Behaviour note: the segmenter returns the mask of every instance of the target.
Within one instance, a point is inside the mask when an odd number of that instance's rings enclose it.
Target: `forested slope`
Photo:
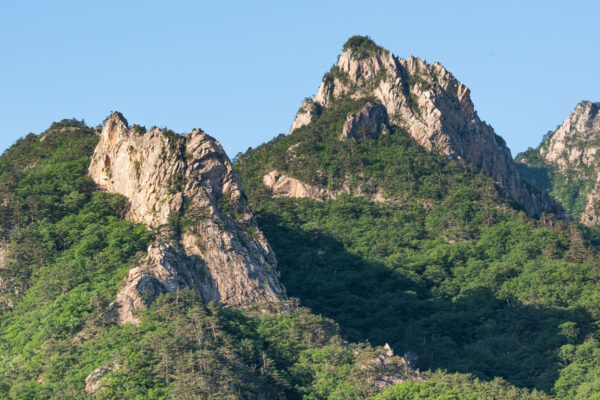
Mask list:
[[[5,399],[143,399],[230,399],[365,398],[389,384],[386,380],[421,379],[400,357],[390,356],[380,361],[381,351],[366,344],[350,344],[341,339],[335,322],[287,302],[244,310],[205,303],[190,289],[160,296],[146,309],[141,311],[139,324],[119,324],[117,313],[112,303],[127,271],[139,262],[152,238],[161,233],[123,219],[128,206],[124,198],[98,191],[87,174],[90,158],[98,140],[96,132],[79,121],[69,120],[54,124],[43,136],[30,134],[0,156],[1,234],[4,258],[0,269],[2,304],[0,311],[0,398]]]
[[[554,197],[563,207],[571,218],[577,220],[586,225],[597,225],[600,217],[600,160],[598,152],[600,141],[600,103],[594,103],[587,101],[581,101],[566,120],[553,131],[549,131],[535,150],[531,148],[516,156],[517,165],[523,177],[532,185]]]
[[[557,203],[522,180],[502,139],[476,115],[467,88],[438,64],[432,65],[413,57],[403,61],[365,37],[353,37],[335,66],[325,75],[317,97],[305,100],[291,132],[236,156],[235,171],[217,141],[198,129],[181,136],[170,130],[130,126],[118,112],[108,117],[102,132],[74,119],[57,122],[40,135],[29,134],[0,156],[0,399],[377,399],[600,399],[600,289],[600,228],[565,219]],[[276,288],[274,296],[250,296],[248,290],[269,291],[263,282],[249,287],[239,282],[257,277],[264,270]],[[122,319],[117,300],[128,283],[135,286],[134,305]],[[207,285],[196,291],[196,281],[210,273],[233,289]],[[526,181],[536,183],[544,171],[520,168]],[[154,262],[149,250],[162,244],[172,247]],[[254,251],[252,263],[244,259],[247,249]]]
[[[398,126],[390,125],[388,133],[375,137],[366,134],[358,140],[340,140],[345,122],[370,99],[354,100],[346,98],[333,103],[309,124],[240,155],[236,164],[258,223],[278,256],[282,279],[290,295],[299,297],[306,306],[339,322],[343,333],[353,340],[367,340],[375,344],[390,343],[394,349],[413,358],[421,369],[442,369],[472,373],[487,381],[499,376],[520,387],[537,388],[564,398],[588,398],[600,362],[593,353],[598,352],[597,333],[600,270],[597,259],[598,230],[544,216],[538,221],[511,207],[499,186],[464,162],[427,151]],[[274,192],[263,183],[271,171],[336,194],[335,199],[295,198],[290,193]]]

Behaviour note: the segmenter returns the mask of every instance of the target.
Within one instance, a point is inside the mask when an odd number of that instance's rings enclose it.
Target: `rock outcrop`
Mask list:
[[[5,267],[9,253],[8,247],[9,245],[7,242],[0,240],[0,308],[4,307],[11,308],[13,307],[13,304],[9,297],[10,293],[19,293],[12,285],[12,278],[10,274],[2,273],[7,271],[2,271]]]
[[[273,170],[263,176],[263,184],[272,191],[273,197],[290,198],[308,198],[321,201],[328,200],[333,200],[344,194],[349,194],[357,196],[367,196],[371,202],[382,203],[392,200],[384,197],[380,189],[373,192],[364,190],[359,186],[352,188],[346,184],[341,190],[332,190],[306,183],[300,180],[287,175],[277,170]]]
[[[217,141],[199,129],[182,136],[175,134],[171,131],[154,128],[147,132],[139,126],[130,127],[120,113],[113,113],[106,122],[89,168],[89,175],[104,190],[125,196],[131,203],[126,217],[158,231],[160,239],[149,247],[147,259],[130,271],[115,303],[122,322],[137,322],[133,310],[146,304],[162,292],[173,292],[185,288],[194,288],[204,300],[242,307],[260,301],[277,301],[285,297],[285,291],[278,279],[276,258],[249,210],[242,186],[227,156]]]
[[[304,101],[297,114],[291,128],[291,132],[303,126],[308,124],[320,115],[322,108],[320,104],[314,102],[311,98],[306,98]]]
[[[103,379],[108,373],[119,370],[119,365],[115,364],[107,367],[99,368],[93,371],[86,377],[85,382],[86,383],[85,388],[86,392],[90,395],[94,395],[102,386]]]
[[[567,181],[575,179],[579,181],[579,196],[585,196],[585,208],[580,216],[581,222],[588,225],[598,224],[600,219],[600,104],[587,101],[580,102],[571,114],[558,129],[543,141],[538,150],[540,158],[547,164],[553,166],[560,174],[564,174]]]
[[[320,200],[335,199],[340,193],[311,185],[277,171],[273,170],[263,177],[263,182],[265,186],[272,190],[274,197],[297,198],[310,198]]]
[[[380,390],[384,390],[387,387],[401,383],[409,379],[414,380],[418,380],[418,374],[415,376],[408,376],[407,371],[409,371],[409,363],[404,359],[399,357],[395,357],[393,351],[390,346],[386,343],[377,357],[374,362],[380,370],[379,374],[375,375],[374,381]]]
[[[5,264],[6,260],[6,245],[4,242],[0,241],[0,270],[4,269]],[[6,292],[6,284],[3,279],[1,275],[0,278],[0,305],[5,304],[6,300],[4,296]]]
[[[124,322],[139,323],[139,317],[137,312],[153,302],[156,297],[164,293],[175,293],[180,290],[189,288],[194,289],[207,301],[220,299],[216,286],[206,273],[202,260],[188,257],[184,248],[175,248],[171,243],[159,242],[149,246],[146,258],[140,262],[140,265],[133,268],[129,271],[114,303],[119,316],[119,321]]]
[[[307,110],[321,110],[329,107],[340,98],[352,99],[373,98],[387,111],[389,123],[403,128],[420,144],[428,150],[435,151],[452,158],[463,159],[494,179],[514,202],[518,202],[531,216],[538,216],[545,212],[558,212],[559,208],[554,201],[530,187],[522,180],[515,166],[510,152],[503,139],[496,135],[492,127],[479,119],[470,97],[470,91],[439,63],[431,64],[412,56],[405,60],[378,46],[368,38],[353,37],[346,44],[337,64],[324,78],[314,100],[305,102],[300,110],[291,131],[311,122],[318,114]]]
[[[344,125],[340,139],[352,139],[357,141],[364,137],[368,136],[376,138],[387,130],[388,120],[387,110],[383,105],[367,102],[357,113],[351,114],[353,113],[348,114],[347,119]]]
[[[596,165],[597,161],[596,153],[598,152],[599,146],[594,143],[600,140],[600,103],[594,103],[587,101],[583,101],[576,106],[574,110],[570,115],[557,129],[550,137],[541,144],[539,151],[540,155],[546,162],[555,165],[560,171],[575,167]]]
[[[385,390],[387,387],[408,381],[422,381],[423,379],[418,370],[412,369],[407,361],[402,357],[396,356],[390,346],[386,342],[385,346],[376,348],[372,353],[366,352],[363,354],[355,351],[355,355],[366,382],[372,383],[380,390]]]

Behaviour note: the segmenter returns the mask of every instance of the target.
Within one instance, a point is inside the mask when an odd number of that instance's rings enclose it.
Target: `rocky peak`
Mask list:
[[[593,103],[586,100],[577,105],[569,117],[551,134],[543,141],[539,148],[539,155],[543,162],[554,167],[564,177],[564,181],[578,187],[577,195],[585,198],[585,206],[579,217],[582,223],[592,225],[600,223],[600,107],[600,103]]]
[[[561,170],[581,165],[590,165],[597,162],[595,155],[599,146],[594,144],[600,139],[600,103],[594,103],[587,101],[583,101],[576,106],[574,110],[570,115],[552,135],[541,144],[540,149],[540,156],[547,162],[555,165]]]
[[[89,168],[89,175],[103,190],[124,195],[130,202],[127,218],[157,230],[160,239],[149,247],[147,257],[135,268],[130,271],[116,302],[122,322],[136,322],[134,310],[162,292],[173,292],[185,288],[194,288],[204,300],[240,306],[262,301],[277,301],[285,296],[284,289],[278,279],[275,256],[249,210],[242,187],[229,159],[217,141],[197,128],[186,135],[178,135],[171,131],[154,128],[148,131],[137,125],[130,127],[121,113],[113,113],[106,122]]]
[[[372,98],[386,109],[390,124],[401,127],[426,149],[444,154],[451,158],[463,159],[493,178],[506,192],[511,199],[520,204],[531,216],[538,216],[545,212],[559,212],[559,207],[551,199],[529,187],[521,178],[515,166],[510,152],[503,139],[496,135],[493,129],[479,118],[470,97],[470,91],[439,63],[430,64],[416,57],[403,59],[380,47],[367,37],[353,37],[345,45],[336,65],[326,74],[314,99],[305,101],[298,113],[292,127],[292,132],[318,118],[322,109],[328,107],[340,98],[360,99]]]

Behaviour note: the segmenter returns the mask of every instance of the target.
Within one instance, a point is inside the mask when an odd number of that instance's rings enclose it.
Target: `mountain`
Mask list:
[[[288,300],[278,276],[276,258],[250,213],[240,181],[218,142],[198,129],[181,136],[169,130],[128,125],[122,114],[112,113],[99,130],[73,119],[57,122],[41,135],[29,134],[0,156],[0,399],[117,399],[132,398],[157,399],[235,398],[248,399],[297,399],[331,393],[339,398],[368,398],[396,383],[425,379],[404,358],[396,356],[390,346],[373,347],[364,343],[350,343],[341,338],[337,323],[298,305],[298,299]]]
[[[430,65],[414,57],[403,61],[365,37],[353,37],[346,44],[336,66],[326,76],[316,97],[305,102],[289,135],[281,135],[230,161],[218,142],[198,128],[181,135],[170,130],[131,125],[116,111],[95,129],[76,119],[56,121],[44,133],[26,135],[0,156],[0,399],[276,399],[331,400],[484,399],[591,399],[600,393],[600,261],[600,227],[561,218],[561,211],[552,200],[554,172],[549,165],[518,164],[525,179],[546,178],[540,192],[524,183],[502,140],[475,114],[466,89],[438,64]]]
[[[443,154],[450,158],[463,159],[489,176],[507,192],[508,197],[520,205],[532,216],[539,216],[544,212],[561,213],[552,200],[529,187],[521,178],[514,164],[510,151],[501,137],[496,135],[492,127],[480,120],[470,98],[470,91],[439,63],[431,64],[412,56],[405,60],[380,47],[367,37],[355,36],[347,41],[337,62],[325,76],[314,99],[305,99],[292,125],[292,132],[312,121],[333,104],[343,98],[355,100],[373,98],[373,104],[354,115],[348,115],[347,124],[341,137],[355,136],[363,129],[363,134],[380,135],[380,127],[390,124],[400,127],[414,138],[425,149]]]
[[[549,132],[537,149],[531,149],[524,153],[517,155],[516,159],[520,164],[520,168],[527,180],[533,185],[544,191],[549,193],[560,202],[573,218],[579,219],[583,224],[592,225],[598,224],[600,215],[600,158],[598,152],[600,140],[600,103],[593,103],[586,100],[577,105],[569,117],[553,132]]]
[[[438,64],[430,65],[414,57],[404,61],[365,38],[350,38],[332,71],[327,73],[315,98],[304,101],[289,135],[281,135],[239,156],[235,164],[258,224],[277,255],[281,278],[290,296],[299,297],[304,305],[338,322],[346,338],[381,345],[385,343],[411,359],[418,368],[473,374],[486,381],[500,376],[516,386],[539,389],[562,398],[585,398],[595,391],[582,382],[597,381],[590,375],[600,370],[596,324],[598,291],[598,230],[548,216],[532,218],[553,201],[523,182],[502,141],[475,114],[466,89]],[[519,206],[516,198],[527,199]]]
[[[285,298],[285,292],[278,278],[275,256],[256,224],[249,209],[240,183],[227,156],[217,141],[197,129],[181,137],[155,127],[146,133],[139,127],[130,128],[120,113],[113,113],[104,125],[89,168],[89,176],[103,190],[125,196],[129,200],[128,219],[155,229],[166,228],[156,241],[149,246],[147,260],[127,273],[127,282],[117,296],[121,320],[130,322],[135,319],[132,313],[135,305],[142,304],[142,293],[152,299],[164,292],[174,293],[185,288],[194,288],[203,300],[239,306],[259,301],[277,301]]]

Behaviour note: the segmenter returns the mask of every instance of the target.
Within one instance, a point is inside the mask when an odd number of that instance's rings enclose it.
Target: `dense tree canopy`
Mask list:
[[[319,119],[288,136],[281,136],[240,156],[236,165],[256,217],[278,257],[282,281],[304,307],[292,302],[241,310],[203,303],[191,290],[161,296],[142,313],[139,325],[118,325],[111,305],[127,271],[136,265],[158,233],[124,219],[127,199],[98,191],[87,175],[88,162],[98,140],[95,131],[76,119],[57,122],[41,136],[29,134],[0,157],[0,246],[5,259],[0,272],[0,399],[86,399],[86,377],[96,370],[99,384],[92,397],[108,399],[224,398],[323,399],[588,399],[598,395],[600,383],[600,345],[596,334],[600,315],[600,271],[597,259],[600,231],[547,217],[534,221],[507,200],[490,179],[461,162],[426,152],[397,126],[377,139],[365,137],[355,142],[338,140],[347,113],[361,107],[361,102],[344,101],[324,111]],[[348,192],[330,200],[276,198],[263,184],[262,177],[273,169],[325,189]],[[405,361],[395,356],[385,365],[379,364],[380,347],[387,342]],[[392,373],[406,381],[382,391],[379,378]]]
[[[187,291],[161,296],[141,316],[140,325],[118,325],[112,303],[127,271],[140,260],[156,232],[123,219],[128,204],[124,198],[97,191],[87,174],[89,160],[98,140],[93,130],[78,121],[68,120],[55,124],[41,137],[32,134],[21,140],[0,157],[0,247],[5,248],[6,258],[0,271],[0,399],[87,399],[86,378],[96,370],[98,387],[92,397],[102,399],[232,399],[236,398],[311,399],[363,399],[380,391],[373,380],[381,373],[374,361],[380,352],[366,344],[350,344],[342,339],[335,322],[292,304],[280,304],[281,313],[262,312],[262,308],[242,311],[203,303],[194,292]],[[402,369],[402,359],[395,357],[388,368],[395,363],[404,377],[413,373]]]
[[[597,350],[597,333],[600,271],[597,259],[598,228],[586,228],[547,216],[534,221],[507,200],[491,180],[461,162],[426,152],[399,127],[392,127],[389,134],[373,139],[368,136],[357,142],[338,139],[347,113],[359,109],[362,103],[348,100],[327,108],[317,120],[287,136],[280,136],[240,156],[236,164],[259,224],[277,253],[283,281],[291,295],[302,298],[303,304],[339,322],[345,336],[356,341],[367,340],[375,344],[390,343],[398,352],[416,355],[416,365],[422,369],[439,369],[473,374],[484,381],[500,377],[519,387],[535,388],[562,398],[584,398],[580,393],[591,393],[596,358],[583,356]],[[273,169],[314,185],[333,190],[343,188],[352,193],[330,200],[277,198],[262,184],[262,176]],[[375,192],[383,194],[388,201],[373,201]]]

